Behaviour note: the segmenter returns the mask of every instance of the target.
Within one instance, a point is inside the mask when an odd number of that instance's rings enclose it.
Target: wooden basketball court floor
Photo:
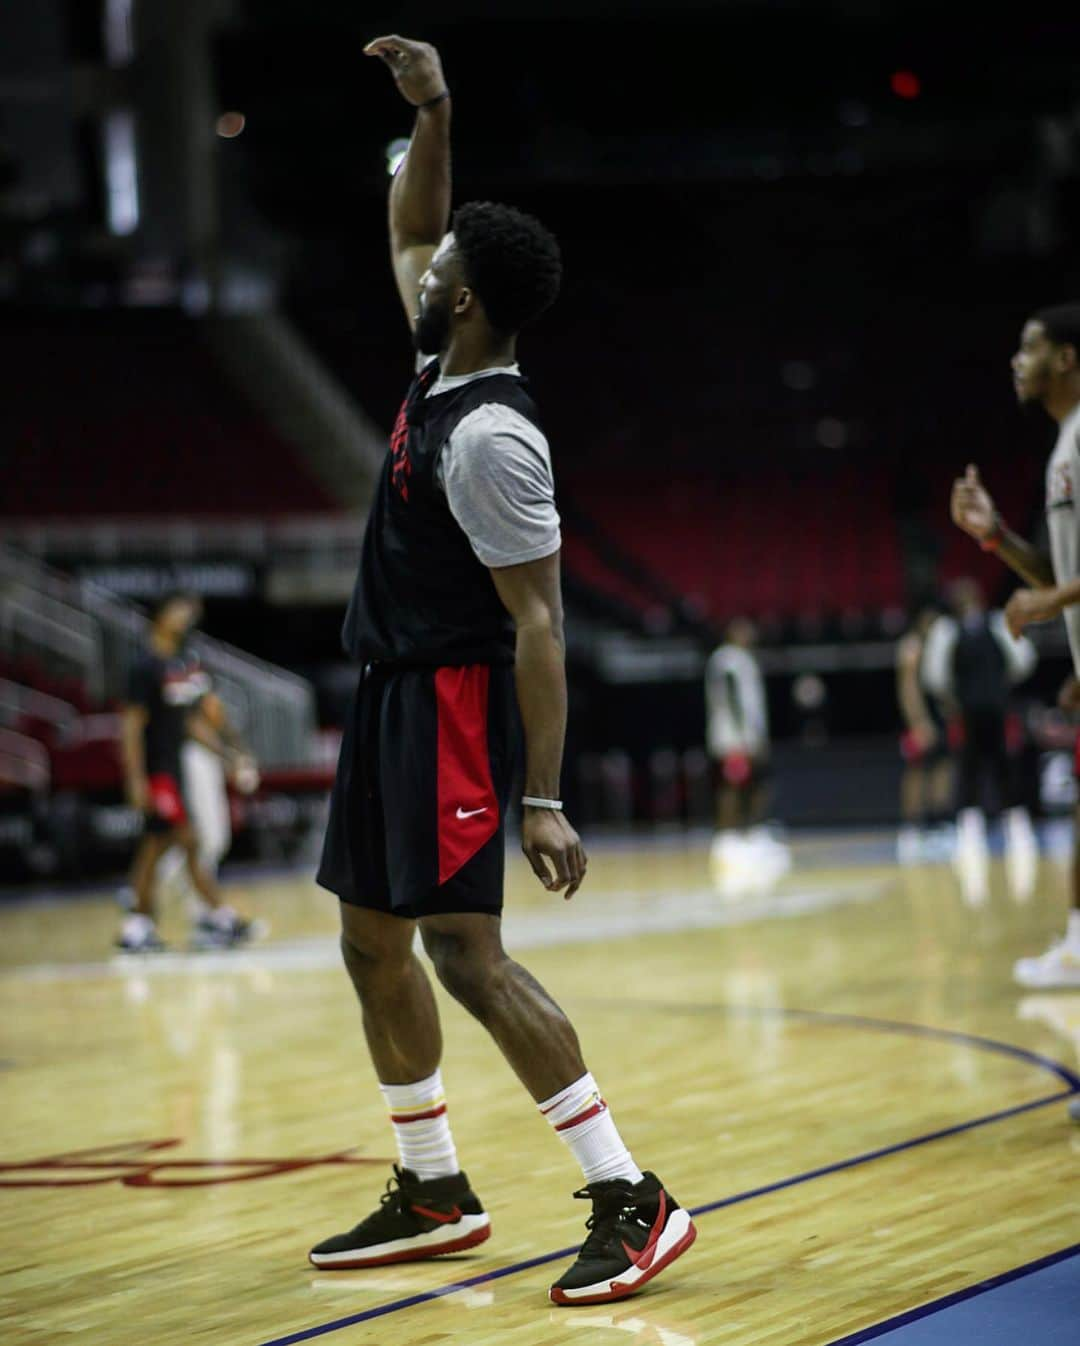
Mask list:
[[[1080,1134],[1065,1113],[1080,1067],[1080,993],[1020,993],[1009,980],[1015,957],[1042,949],[1063,923],[1064,872],[1045,862],[1038,897],[1018,908],[999,881],[986,909],[966,910],[946,868],[905,869],[826,841],[797,848],[797,865],[772,896],[728,902],[711,893],[702,841],[595,845],[586,889],[569,905],[542,892],[517,857],[511,862],[506,940],[575,1018],[590,1064],[636,1157],[698,1213],[698,1243],[644,1294],[616,1305],[566,1310],[549,1305],[545,1290],[583,1235],[584,1204],[570,1199],[579,1174],[481,1030],[443,996],[447,1082],[458,1153],[493,1217],[493,1238],[473,1255],[365,1272],[318,1273],[305,1260],[309,1245],[365,1215],[383,1186],[394,1150],[335,943],[335,903],[304,876],[247,883],[245,895],[273,927],[266,943],[246,953],[119,961],[108,953],[117,915],[107,896],[0,906],[2,1342],[262,1346],[313,1340],[337,1346],[447,1343],[815,1346],[867,1340],[993,1278],[1043,1260],[1079,1270]],[[175,908],[164,919],[166,934],[184,932]]]

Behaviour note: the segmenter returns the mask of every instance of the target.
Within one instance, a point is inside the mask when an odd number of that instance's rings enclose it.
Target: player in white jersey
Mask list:
[[[769,886],[791,866],[787,848],[774,840],[762,825],[765,805],[765,773],[768,765],[769,735],[767,702],[764,681],[753,648],[757,636],[752,622],[739,617],[729,624],[725,642],[714,651],[706,666],[707,745],[717,773],[717,833],[712,852],[712,867],[717,886],[731,893]]]
[[[1080,504],[1075,497],[1080,479],[1080,302],[1040,310],[1026,322],[1012,366],[1017,397],[1021,404],[1039,403],[1059,426],[1058,440],[1046,470],[1046,505],[1051,554],[1049,558],[1006,526],[972,464],[964,477],[953,484],[952,517],[959,526],[999,557],[1029,585],[1016,591],[1007,605],[1006,616],[1011,632],[1017,636],[1027,625],[1064,616],[1075,670],[1062,689],[1059,701],[1064,710],[1080,711]],[[1071,875],[1072,900],[1064,938],[1041,957],[1020,959],[1013,972],[1018,983],[1028,987],[1080,987],[1080,809]],[[1080,1108],[1074,1103],[1075,1117],[1080,1121]]]
[[[231,808],[228,793],[229,779],[242,794],[252,794],[258,787],[260,780],[256,761],[230,722],[224,705],[215,692],[209,691],[202,699],[195,713],[205,723],[217,742],[232,755],[228,766],[220,751],[210,748],[202,739],[188,735],[181,749],[182,791],[196,839],[200,861],[205,871],[215,877],[232,844]],[[160,871],[163,885],[186,897],[196,920],[194,944],[214,943],[213,917],[190,882],[180,850],[174,847],[163,860]]]

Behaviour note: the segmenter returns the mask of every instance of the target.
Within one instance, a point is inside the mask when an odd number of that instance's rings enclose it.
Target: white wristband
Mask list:
[[[522,796],[522,805],[529,807],[545,809],[555,811],[563,811],[563,801],[559,800],[527,796]]]

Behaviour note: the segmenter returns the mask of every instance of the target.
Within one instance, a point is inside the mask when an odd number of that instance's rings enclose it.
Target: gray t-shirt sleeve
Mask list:
[[[555,554],[561,546],[560,520],[555,506],[553,474],[547,439],[534,424],[505,404],[491,403],[479,406],[460,421],[441,454],[435,477],[444,490],[452,513],[467,537],[477,558],[489,568],[522,564]]]

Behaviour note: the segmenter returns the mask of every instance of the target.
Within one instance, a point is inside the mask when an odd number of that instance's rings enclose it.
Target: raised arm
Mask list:
[[[563,622],[558,557],[556,553],[541,560],[489,570],[500,598],[513,620],[516,628],[516,687],[526,740],[525,796],[558,800],[567,713],[567,696],[564,660]],[[537,876],[551,892],[566,889],[565,898],[573,897],[584,877],[587,861],[579,836],[561,811],[525,806],[521,846]],[[549,870],[547,860],[554,866],[554,879]]]
[[[965,476],[954,481],[951,499],[951,512],[954,523],[989,550],[995,550],[1001,560],[1030,585],[1037,589],[1053,587],[1055,582],[1053,567],[1049,557],[1008,528],[1000,517],[991,497],[979,478],[978,469],[973,465],[968,465]]]
[[[373,40],[365,48],[365,55],[381,58],[391,71],[401,94],[417,112],[409,148],[392,182],[389,200],[389,231],[394,275],[410,327],[415,327],[419,282],[449,225],[451,195],[450,102],[438,52],[432,45],[392,35]]]

